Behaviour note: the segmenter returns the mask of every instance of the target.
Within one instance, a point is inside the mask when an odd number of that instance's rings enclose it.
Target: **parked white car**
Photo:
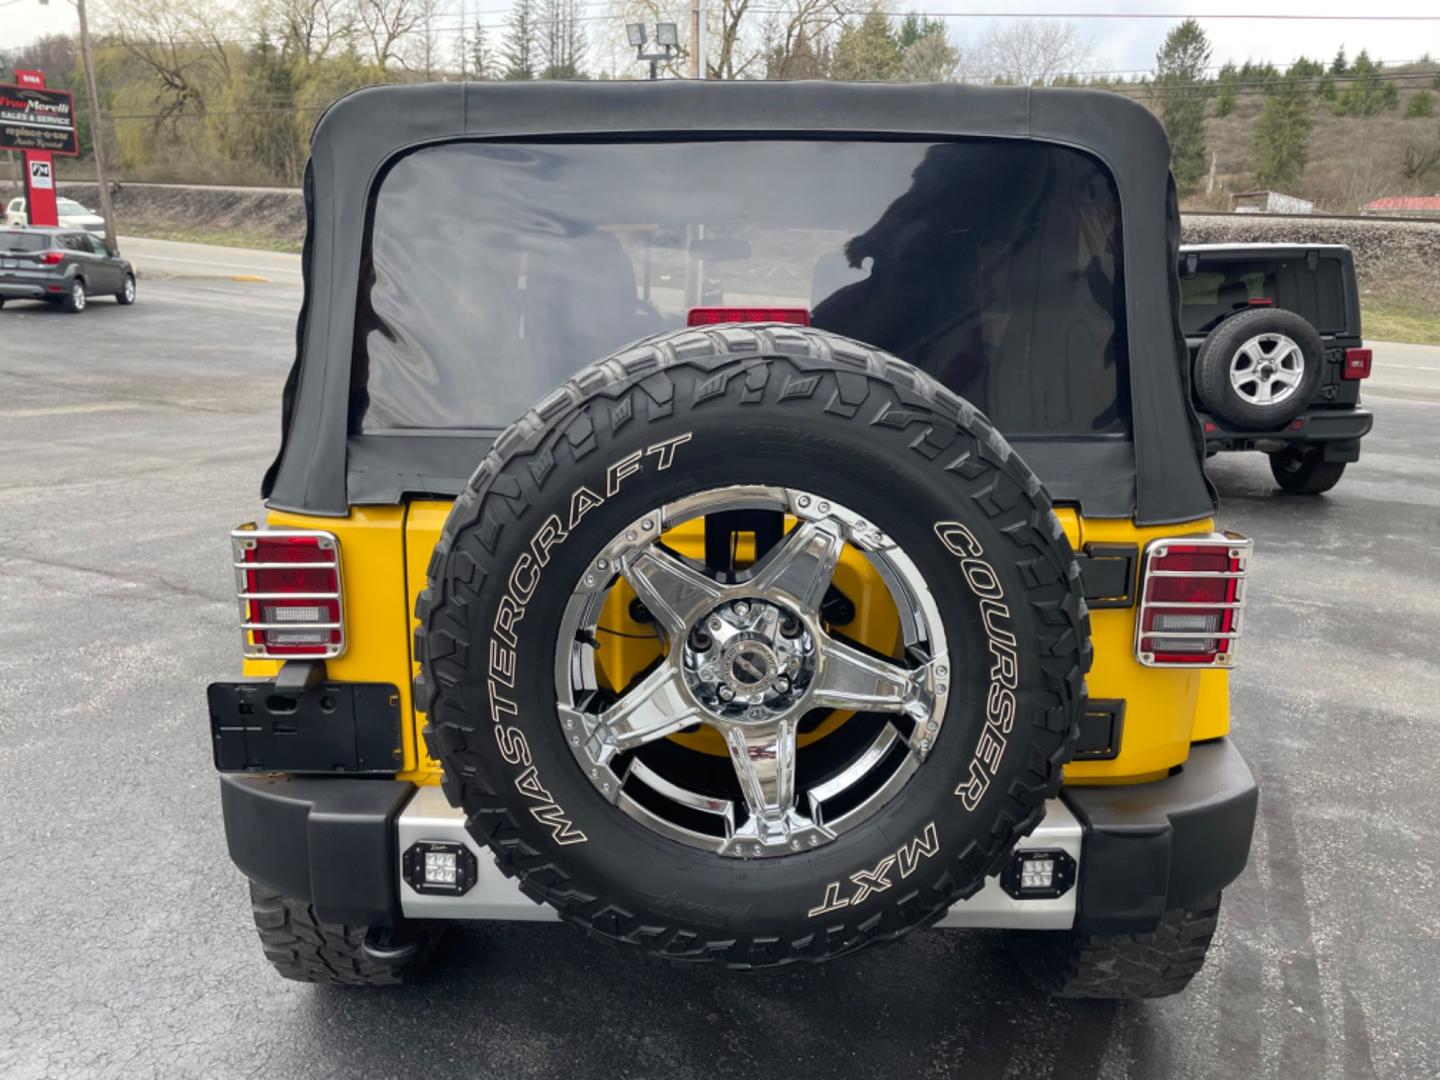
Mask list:
[[[104,237],[104,218],[94,213],[91,209],[71,199],[61,197],[57,199],[57,208],[60,227],[71,229],[81,229],[94,235]],[[7,205],[3,223],[7,226],[25,226],[29,224],[25,197],[19,196],[10,200]]]

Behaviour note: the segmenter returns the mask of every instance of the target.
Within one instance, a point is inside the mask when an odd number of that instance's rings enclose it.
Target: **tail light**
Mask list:
[[[809,326],[811,313],[805,308],[767,307],[693,307],[688,312],[687,323],[689,327],[729,323],[750,323],[781,322]]]
[[[231,536],[246,656],[255,658],[336,657],[344,650],[339,545],[334,534],[313,530],[272,530],[238,529]]]
[[[64,259],[64,252],[60,251],[50,251],[43,253],[40,260],[43,264],[52,266],[58,264]]]
[[[1256,298],[1250,298],[1247,303],[1249,307],[1273,307],[1274,301],[1270,298],[1258,297]]]
[[[1348,348],[1345,352],[1345,356],[1342,371],[1342,377],[1347,380],[1360,380],[1368,378],[1371,373],[1373,354],[1370,348]]]
[[[1252,541],[1233,534],[1176,537],[1154,540],[1146,548],[1142,572],[1141,595],[1136,634],[1136,653],[1145,666],[1231,667],[1240,635],[1247,567]]]

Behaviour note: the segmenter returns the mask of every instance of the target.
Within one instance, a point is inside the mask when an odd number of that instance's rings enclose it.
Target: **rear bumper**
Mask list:
[[[1079,820],[1086,838],[1080,870],[1076,928],[1105,933],[1134,933],[1152,930],[1166,911],[1192,906],[1230,884],[1245,868],[1258,806],[1258,785],[1234,744],[1224,738],[1194,745],[1182,770],[1164,780],[1144,785],[1066,788],[1061,796]]]
[[[1215,417],[1201,413],[1207,450],[1251,450],[1272,451],[1299,444],[1316,445],[1322,448],[1327,460],[1355,461],[1359,455],[1359,442],[1373,427],[1373,413],[1361,407],[1319,409],[1306,412],[1278,430],[1259,431],[1236,428]]]
[[[227,774],[220,781],[229,854],[242,873],[284,894],[312,903],[322,921],[391,926],[402,918],[551,920],[554,911],[528,901],[465,830],[462,812],[449,806],[439,791],[393,780]],[[1232,882],[1246,865],[1258,799],[1256,782],[1232,743],[1224,739],[1194,746],[1184,768],[1165,780],[1133,786],[1067,788],[1049,805],[1044,823],[1018,846],[1021,851],[1064,851],[1078,863],[1077,883],[1060,896],[1015,899],[993,878],[975,895],[953,906],[940,926],[1044,930],[1074,927],[1093,931],[1141,933],[1153,929],[1167,910],[1193,905]],[[419,841],[463,845],[475,855],[476,883],[461,896],[421,895],[402,879],[403,851]]]
[[[61,287],[65,279],[61,277],[42,279],[10,280],[0,279],[0,296],[9,299],[38,299],[59,295],[58,291],[53,293],[47,286]]]

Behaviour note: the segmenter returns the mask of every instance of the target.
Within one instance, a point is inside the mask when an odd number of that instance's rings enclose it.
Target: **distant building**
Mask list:
[[[1238,213],[1307,214],[1315,213],[1314,202],[1270,190],[1257,190],[1236,193],[1231,196],[1232,211]]]
[[[1362,213],[1375,215],[1429,218],[1440,218],[1440,195],[1428,196],[1385,197],[1374,200],[1363,208]]]

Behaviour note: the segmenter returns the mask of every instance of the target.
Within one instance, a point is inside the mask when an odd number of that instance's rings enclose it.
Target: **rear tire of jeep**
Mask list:
[[[456,501],[429,564],[429,583],[417,606],[420,702],[430,752],[445,765],[444,791],[531,899],[551,903],[566,921],[661,957],[754,968],[826,960],[935,922],[955,900],[974,894],[1042,816],[1072,752],[1090,663],[1089,622],[1076,561],[1041,484],[979,412],[906,363],[834,334],[794,326],[727,327],[656,335],[578,373],[499,437]],[[800,592],[817,598],[847,544],[873,565],[901,552],[921,585],[910,620],[932,627],[930,658],[907,649],[862,662],[814,609],[795,604],[759,654],[666,668],[720,623],[770,605],[766,580],[799,551],[815,566]],[[837,810],[835,829],[817,808],[815,787],[853,774],[848,763],[809,779],[796,716],[812,717],[810,681],[792,704],[775,705],[789,740],[751,750],[751,723],[772,724],[758,700],[773,692],[790,701],[788,678],[747,697],[768,663],[825,685],[845,665],[891,665],[865,693],[880,701],[880,684],[909,688],[885,703],[853,707],[893,743],[906,772],[865,795],[864,813]],[[600,648],[593,629],[567,636],[573,612],[595,608],[622,579],[652,588],[646,601],[661,656],[614,690],[587,682],[589,704],[608,693],[618,703],[652,681],[671,689],[645,694],[645,737],[633,725],[563,703],[570,681]],[[685,519],[680,507],[778,495],[795,525],[749,568],[702,567],[649,540]],[[713,769],[732,771],[683,806],[721,832],[717,839],[657,823],[633,785],[660,766],[647,752],[697,755],[668,736],[707,728],[725,735]],[[807,675],[779,637],[812,634],[819,673]],[[738,689],[749,703],[732,720],[716,702]],[[713,694],[684,681],[724,668]],[[761,770],[791,768],[789,783],[757,779]],[[666,610],[671,586],[692,592]],[[827,559],[807,546],[824,533]]]
[[[1287,423],[1311,404],[1325,363],[1323,342],[1314,327],[1300,315],[1282,309],[1256,308],[1230,317],[1213,330],[1200,347],[1195,362],[1195,388],[1202,403],[1216,415],[1244,429],[1276,429]]]
[[[414,981],[423,971],[444,932],[444,926],[411,921],[382,931],[362,926],[321,922],[308,902],[285,896],[252,881],[250,887],[252,914],[265,955],[280,975],[293,981],[361,986],[398,985]]]
[[[1338,484],[1346,468],[1346,462],[1326,462],[1322,453],[1317,447],[1293,447],[1268,454],[1272,475],[1282,490],[1290,494],[1312,495],[1327,492]]]
[[[1053,997],[1122,1000],[1137,1000],[1164,997],[1182,992],[1203,966],[1217,927],[1221,899],[1218,894],[1193,908],[1168,911],[1152,933],[1107,935],[1070,931],[1021,932],[1011,935],[1011,944],[1019,964],[1040,990]]]

